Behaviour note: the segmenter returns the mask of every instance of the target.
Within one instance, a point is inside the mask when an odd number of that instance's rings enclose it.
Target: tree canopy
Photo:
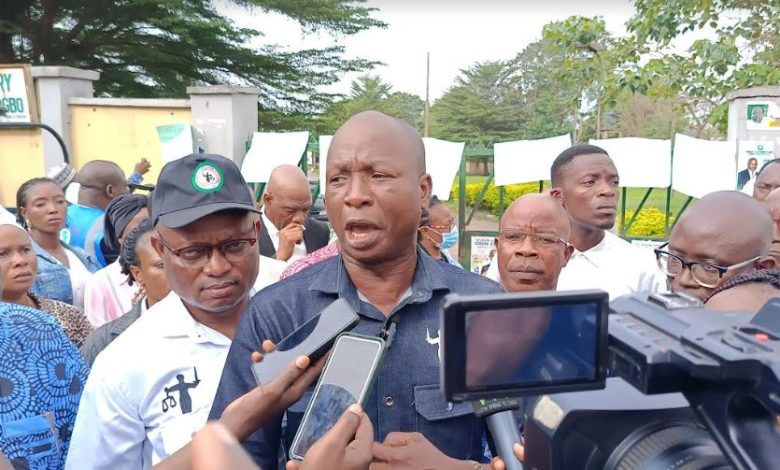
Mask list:
[[[367,60],[345,58],[342,46],[292,51],[271,43],[258,47],[252,45],[264,36],[261,31],[237,27],[230,18],[218,11],[213,0],[16,0],[0,2],[0,62],[24,62],[39,65],[68,65],[98,71],[102,75],[95,87],[97,95],[132,97],[185,97],[186,86],[205,84],[235,84],[256,86],[261,89],[261,107],[289,112],[318,112],[332,97],[321,92],[320,87],[337,82],[343,73],[364,70],[373,64]],[[254,9],[281,14],[297,22],[305,32],[323,32],[335,35],[350,35],[369,28],[386,26],[371,15],[375,9],[364,7],[365,0],[226,0],[223,4],[249,11]]]

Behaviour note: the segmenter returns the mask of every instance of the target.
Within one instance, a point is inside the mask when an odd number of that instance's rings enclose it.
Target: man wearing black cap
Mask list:
[[[151,204],[156,231],[152,236],[152,244],[163,260],[171,294],[153,306],[97,357],[81,401],[66,468],[149,468],[188,443],[193,433],[205,425],[238,320],[248,304],[252,285],[258,274],[259,254],[256,246],[259,228],[257,210],[239,170],[233,162],[221,156],[194,154],[167,164],[162,170]]]

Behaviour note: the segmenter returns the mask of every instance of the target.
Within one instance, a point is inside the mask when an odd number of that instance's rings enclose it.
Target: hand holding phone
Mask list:
[[[373,425],[368,417],[358,405],[351,405],[330,430],[309,449],[305,456],[306,460],[302,463],[291,461],[287,463],[286,470],[302,470],[326,468],[336,468],[344,470],[362,470],[368,468],[372,461],[372,448],[374,444]]]
[[[359,317],[344,299],[337,299],[320,313],[311,319],[275,345],[274,350],[264,355],[262,361],[252,364],[253,374],[257,383],[261,384],[269,382],[278,376],[290,362],[299,356],[307,356],[314,362],[328,350],[338,335],[344,331],[353,327],[359,321]]]
[[[331,351],[322,374],[305,412],[290,449],[290,455],[294,460],[302,461],[310,448],[332,428],[344,412],[353,404],[363,405],[373,384],[386,348],[386,342],[382,338],[345,333],[338,337]]]

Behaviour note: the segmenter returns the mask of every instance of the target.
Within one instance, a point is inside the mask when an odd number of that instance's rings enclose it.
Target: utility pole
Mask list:
[[[424,137],[428,137],[429,133],[430,115],[429,85],[430,81],[430,54],[428,51],[427,55],[426,66],[426,94],[425,98],[424,119]]]

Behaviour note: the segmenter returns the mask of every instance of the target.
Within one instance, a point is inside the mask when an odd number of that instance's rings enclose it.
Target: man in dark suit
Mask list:
[[[756,172],[758,163],[756,158],[750,158],[747,165],[747,169],[743,170],[738,173],[737,189],[741,191],[748,182],[756,177]]]
[[[263,195],[262,232],[259,245],[261,255],[288,262],[292,262],[328,244],[330,232],[328,225],[309,217],[308,213],[312,205],[312,199],[307,178],[300,168],[290,165],[281,165],[273,170]]]

